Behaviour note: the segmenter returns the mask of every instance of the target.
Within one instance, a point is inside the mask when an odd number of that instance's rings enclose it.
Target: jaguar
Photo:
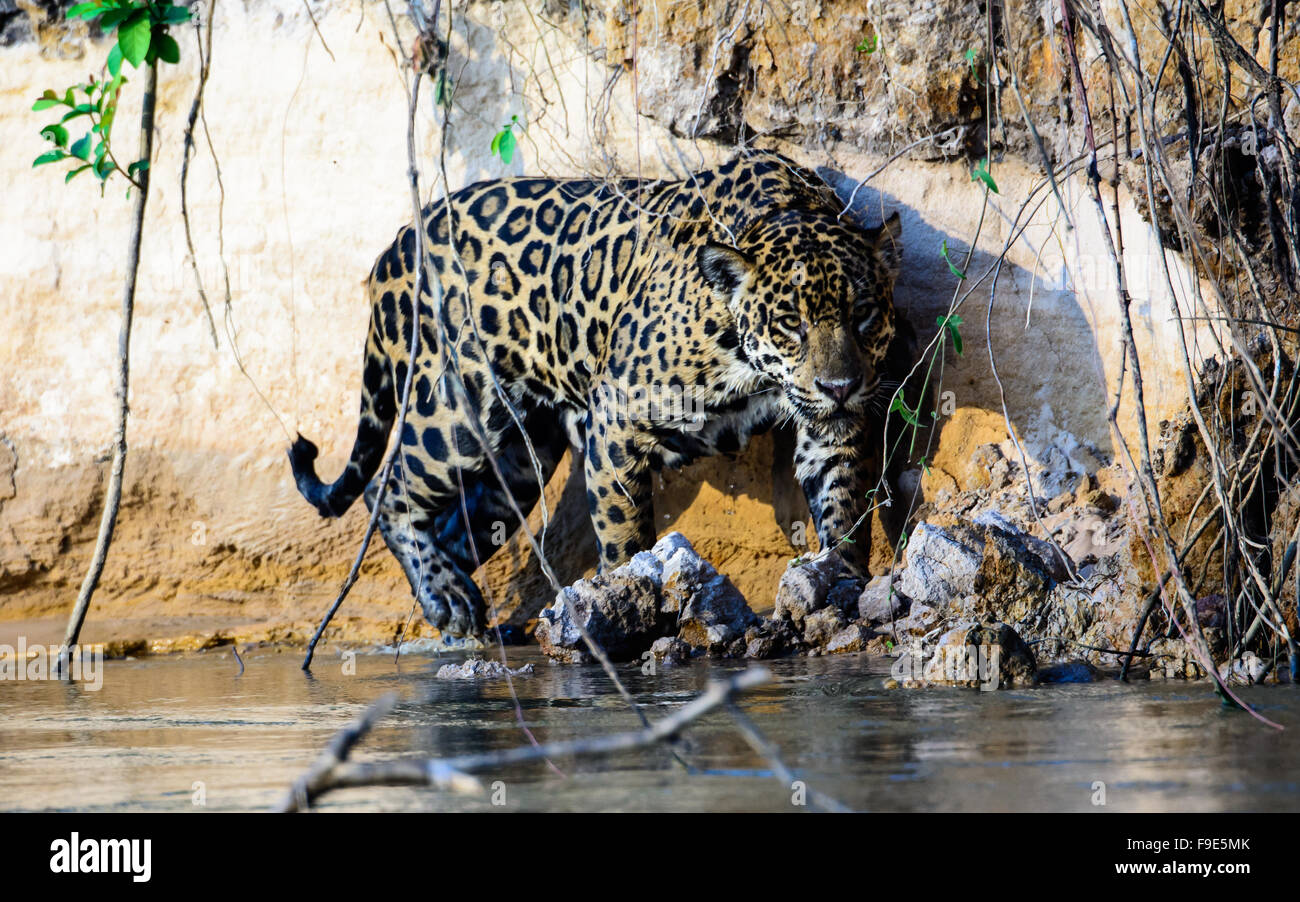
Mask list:
[[[522,524],[568,447],[579,457],[602,571],[618,566],[655,542],[651,474],[710,455],[737,453],[753,435],[778,427],[793,432],[793,465],[823,547],[845,535],[865,512],[875,473],[872,433],[897,382],[889,378],[887,360],[900,332],[892,295],[903,252],[898,212],[869,229],[844,216],[844,205],[819,174],[771,152],[748,152],[679,180],[508,178],[479,182],[429,204],[376,261],[367,282],[371,315],[364,353],[359,424],[346,469],[330,484],[317,477],[317,446],[299,434],[288,452],[298,491],[325,517],[339,517],[362,495],[429,622],[450,637],[483,634],[485,602],[471,575],[500,545],[500,523]],[[409,378],[409,406],[386,489],[379,493],[379,473]],[[866,578],[870,552],[867,529],[838,547],[849,569]]]

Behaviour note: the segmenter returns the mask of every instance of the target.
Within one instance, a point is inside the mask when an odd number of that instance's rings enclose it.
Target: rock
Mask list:
[[[747,650],[746,630],[760,622],[731,580],[698,555],[684,535],[673,532],[611,573],[580,581],[564,591],[580,615],[578,619],[614,660],[634,660],[648,649],[660,660],[684,661],[695,648],[721,655],[740,656]],[[566,663],[584,662],[587,653],[577,626],[570,618],[560,597],[542,613],[536,636],[545,654]]]
[[[1094,682],[1097,678],[1097,671],[1090,663],[1082,659],[1072,659],[1067,661],[1057,662],[1047,666],[1038,671],[1037,682],[1044,684],[1083,683]]]
[[[842,560],[837,553],[831,552],[804,563],[789,565],[782,577],[777,591],[773,616],[773,620],[789,620],[801,629],[807,615],[825,606],[832,588],[836,585],[844,565]]]
[[[1056,583],[1055,572],[1063,579],[1066,575],[1057,557],[1055,569],[1048,567],[1034,543],[1039,541],[1025,534],[987,525],[982,529],[984,540],[983,553],[975,588],[975,605],[966,609],[976,619],[1024,623],[1044,604]],[[1050,557],[1055,555],[1054,549],[1042,553]]]
[[[1182,638],[1162,638],[1151,642],[1148,648],[1151,666],[1151,676],[1155,678],[1198,680],[1204,678],[1207,674],[1205,669],[1197,659],[1195,654]]]
[[[1218,671],[1222,679],[1226,682],[1248,685],[1256,684],[1263,681],[1267,676],[1269,669],[1268,663],[1261,659],[1253,652],[1248,651],[1232,662],[1226,662],[1220,666]]]
[[[923,521],[914,530],[905,553],[905,567],[895,585],[911,601],[937,608],[941,616],[976,621],[1024,622],[1043,608],[1059,579],[1067,575],[1059,555],[1053,547],[1022,532],[1005,517],[987,510],[974,521],[950,517],[942,525]]]
[[[972,522],[978,525],[989,527],[995,537],[1002,539],[1015,547],[1015,557],[1028,563],[1036,562],[1054,581],[1062,581],[1069,578],[1069,573],[1062,560],[1061,555],[1051,543],[1030,535],[995,510],[987,510],[976,516]]]
[[[852,653],[867,650],[867,646],[875,636],[874,632],[860,623],[853,623],[838,632],[826,643],[825,650],[828,654]]]
[[[469,659],[460,665],[448,664],[441,666],[435,676],[439,679],[456,679],[465,680],[503,677],[507,675],[516,676],[532,674],[534,670],[532,662],[515,669],[510,669],[497,660]]]
[[[663,574],[663,561],[650,552],[643,551],[635,555],[622,569],[626,569],[630,574],[647,578],[657,587],[662,586]]]
[[[891,579],[891,575],[882,575],[874,578],[868,583],[856,600],[857,617],[869,623],[887,623],[901,619],[908,607],[908,600],[900,591],[897,578]]]
[[[903,685],[909,688],[925,686],[956,686],[986,690],[1033,685],[1037,669],[1032,651],[1013,628],[1004,623],[962,623],[940,637],[933,654],[926,662],[918,680],[915,654],[906,652],[900,660],[910,662],[900,668],[897,662],[892,675],[897,679],[900,673],[904,676]]]
[[[982,550],[963,543],[942,528],[923,522],[917,525],[910,536],[904,555],[905,568],[896,584],[905,595],[914,602],[931,607],[945,607],[951,599],[973,592],[982,557]]]
[[[985,443],[977,447],[970,459],[970,466],[966,481],[967,488],[1000,490],[1006,483],[1006,459],[997,443]],[[998,475],[995,480],[995,469]]]
[[[838,608],[829,605],[810,614],[804,618],[803,627],[803,638],[808,645],[815,647],[825,646],[846,624],[844,616]]]
[[[912,603],[909,608],[907,615],[903,618],[894,622],[892,626],[900,636],[923,636],[934,630],[941,620],[941,614],[939,610],[930,606],[918,603]],[[881,621],[882,626],[888,621]]]
[[[718,572],[709,561],[702,559],[683,538],[663,564],[661,612],[676,617],[678,636],[692,647],[705,648],[716,654],[743,636],[746,629],[757,623],[758,619],[728,577]],[[662,540],[655,548],[665,544]]]
[[[562,590],[552,605],[542,611],[535,634],[544,654],[568,664],[586,661],[585,645],[577,624],[581,624],[613,661],[636,660],[659,635],[659,596],[652,581],[646,577],[633,575],[621,568],[613,573],[598,575],[589,580],[581,580]],[[576,624],[570,612],[570,605],[576,617]]]
[[[682,533],[674,531],[664,536],[653,546],[649,554],[664,563],[678,551],[684,549],[694,553],[693,547],[687,538]]]
[[[745,656],[751,658],[769,658],[804,650],[803,639],[789,620],[763,620],[756,625],[749,628],[745,634],[746,647]]]
[[[682,664],[690,659],[692,649],[687,643],[676,637],[661,637],[651,644],[650,652],[657,664]]]

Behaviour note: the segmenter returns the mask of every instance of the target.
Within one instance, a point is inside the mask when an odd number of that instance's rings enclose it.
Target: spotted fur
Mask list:
[[[868,232],[840,219],[841,204],[820,177],[775,154],[749,154],[679,181],[507,179],[477,183],[423,210],[428,270],[443,288],[439,313],[428,290],[420,296],[420,349],[398,463],[381,511],[380,528],[430,622],[452,635],[477,634],[484,628],[484,600],[469,574],[498,547],[490,540],[496,523],[519,524],[476,436],[484,435],[519,506],[527,513],[570,442],[582,450],[588,500],[603,569],[618,565],[655,541],[650,474],[708,455],[739,451],[752,435],[786,422],[796,429],[795,468],[824,544],[843,534],[863,512],[871,482],[867,434],[890,388],[879,372],[896,330],[892,293],[900,256],[898,215]],[[298,488],[323,516],[339,517],[363,492],[372,511],[381,464],[407,372],[416,276],[416,232],[408,225],[378,260],[368,282],[372,313],[364,360],[360,423],[348,466],[333,484],[322,484],[314,470],[315,446],[300,436],[289,452]],[[869,547],[861,538],[841,547],[851,567],[866,575]],[[659,395],[658,406],[637,397],[643,389]],[[464,388],[450,370],[454,350]]]

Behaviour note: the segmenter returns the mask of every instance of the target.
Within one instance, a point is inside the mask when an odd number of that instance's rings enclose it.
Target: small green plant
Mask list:
[[[946,330],[952,341],[955,350],[959,356],[963,354],[963,348],[962,337],[958,328],[964,323],[962,317],[956,314],[949,314],[943,316],[937,317],[937,323],[942,330]]]
[[[892,403],[891,401],[890,411],[899,413],[906,423],[918,428],[921,424],[918,416],[918,412],[911,409],[903,399],[901,392],[894,396]]]
[[[168,27],[190,21],[190,9],[171,3],[140,0],[93,0],[73,6],[67,13],[68,20],[97,21],[104,34],[116,34],[117,38],[107,56],[102,77],[91,75],[87,82],[70,87],[61,94],[47,89],[31,108],[35,111],[66,108],[59,122],[45,126],[40,133],[53,147],[36,158],[33,167],[67,161],[73,166],[65,175],[65,184],[84,171],[92,171],[103,185],[114,172],[120,172],[137,188],[137,175],[149,166],[148,160],[136,160],[123,169],[113,154],[111,135],[121,88],[128,81],[122,71],[123,61],[137,69],[142,63],[153,67],[159,61],[177,63],[180,57],[178,44],[167,32]],[[84,117],[89,128],[79,139],[72,141],[67,124]]]
[[[499,156],[504,164],[509,165],[512,161],[517,143],[514,131],[516,127],[522,128],[517,115],[512,115],[510,122],[506,123],[498,133],[492,139],[490,150],[491,154]]]
[[[444,70],[439,70],[435,85],[435,102],[440,106],[446,108],[450,108],[454,92],[452,83]]]
[[[860,53],[871,54],[877,50],[879,45],[879,35],[874,33],[865,37],[855,46],[855,50]]]
[[[982,84],[976,65],[977,52],[973,47],[966,51],[964,55],[969,65],[972,76],[977,84]]]
[[[97,23],[102,33],[116,36],[98,75],[91,75],[88,81],[59,92],[47,89],[33,105],[34,112],[63,110],[61,119],[42,128],[40,134],[52,147],[34,160],[33,167],[66,162],[72,167],[65,176],[65,183],[89,169],[99,179],[101,196],[110,176],[118,172],[135,188],[124,285],[117,366],[117,414],[111,464],[94,552],[66,628],[57,667],[61,673],[69,674],[70,649],[75,647],[103,570],[119,514],[127,449],[130,381],[128,354],[150,176],[148,169],[153,143],[159,61],[176,64],[180,58],[179,47],[167,29],[191,20],[190,10],[167,0],[92,0],[70,7],[66,18]],[[145,80],[141,107],[138,158],[123,169],[114,154],[111,136],[121,90],[126,83],[122,63],[144,70]],[[84,119],[89,128],[73,141],[68,124]]]
[[[990,173],[988,167],[988,157],[978,162],[973,170],[971,180],[974,181],[978,180],[984,184],[988,190],[995,194],[1000,193],[996,183]]]
[[[941,240],[941,256],[947,264],[951,272],[960,280],[966,280],[966,274],[951,261],[949,249],[946,243],[946,238]]]

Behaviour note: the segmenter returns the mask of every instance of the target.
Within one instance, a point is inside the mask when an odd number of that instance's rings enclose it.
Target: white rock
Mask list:
[[[962,543],[941,528],[922,522],[916,526],[909,540],[904,556],[905,568],[898,582],[898,588],[912,601],[931,606],[943,606],[950,600],[973,592],[982,557],[982,549],[976,549]]]
[[[662,562],[667,562],[679,549],[684,549],[694,554],[693,547],[687,538],[679,532],[674,531],[661,538],[652,548],[650,554]]]
[[[623,567],[629,574],[643,577],[648,579],[658,587],[662,586],[664,562],[652,553],[643,551],[638,553]]]

